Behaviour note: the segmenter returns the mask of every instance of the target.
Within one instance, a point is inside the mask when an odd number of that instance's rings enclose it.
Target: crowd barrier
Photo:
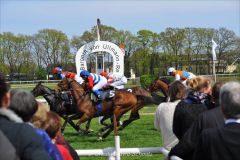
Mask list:
[[[168,157],[168,155],[169,151],[162,147],[148,147],[144,148],[120,148],[120,155],[123,156],[152,156],[152,154],[162,154],[166,157]],[[76,150],[76,151],[80,157],[87,157],[100,156],[108,158],[106,159],[109,160],[115,160],[116,158],[116,152],[115,148],[111,147],[103,149],[83,150]],[[182,159],[176,156],[173,156],[169,159],[174,160],[182,160]]]

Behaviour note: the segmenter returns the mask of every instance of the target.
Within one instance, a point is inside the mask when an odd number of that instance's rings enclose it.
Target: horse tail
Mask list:
[[[157,97],[157,98],[153,96],[151,97],[141,95],[137,95],[137,100],[141,102],[139,103],[141,103],[145,106],[146,105],[156,104],[157,105],[165,101],[165,98],[161,97]]]

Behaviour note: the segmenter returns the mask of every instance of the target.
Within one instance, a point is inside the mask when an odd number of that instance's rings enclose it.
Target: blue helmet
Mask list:
[[[86,70],[84,70],[80,72],[80,76],[82,77],[83,76],[90,76],[90,73]]]

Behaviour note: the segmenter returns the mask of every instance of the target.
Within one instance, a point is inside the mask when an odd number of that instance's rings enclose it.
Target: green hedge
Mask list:
[[[154,75],[142,75],[140,78],[140,82],[141,86],[145,88],[149,87],[149,86],[152,82],[154,80],[158,77]]]

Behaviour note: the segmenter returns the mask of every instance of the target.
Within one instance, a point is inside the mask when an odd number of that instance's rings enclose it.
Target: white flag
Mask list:
[[[215,49],[217,46],[216,42],[212,39],[212,51],[213,61],[216,61],[217,60],[216,55]]]

